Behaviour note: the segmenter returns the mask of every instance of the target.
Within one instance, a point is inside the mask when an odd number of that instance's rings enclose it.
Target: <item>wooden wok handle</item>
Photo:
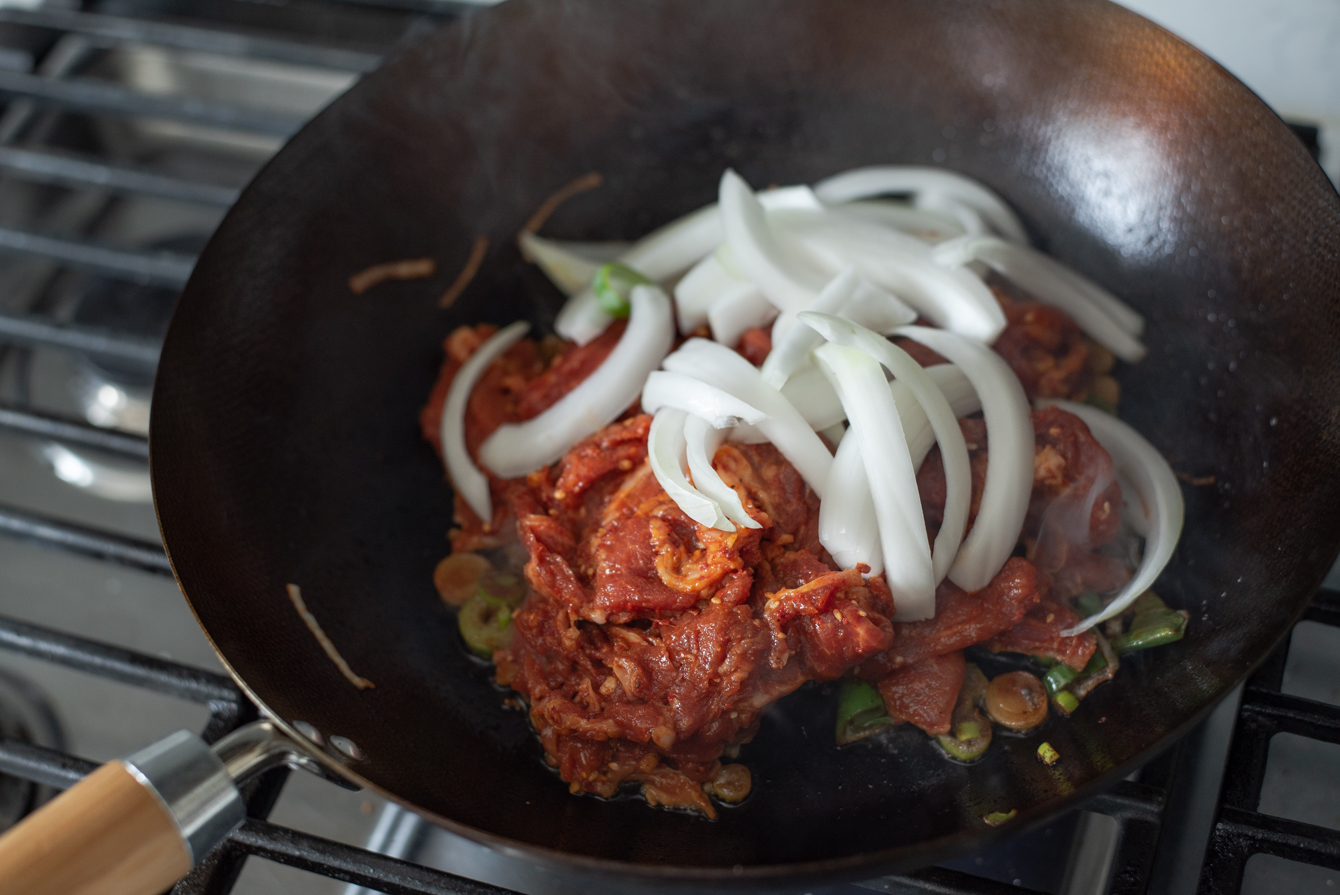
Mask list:
[[[156,895],[171,887],[243,820],[245,813],[241,798],[222,761],[197,737],[186,731],[181,731],[123,760],[109,762],[0,837],[0,895]]]
[[[0,840],[0,892],[4,895],[148,895],[165,891],[192,868],[191,854],[168,807],[136,778],[123,762],[115,761],[105,765],[16,826]]]

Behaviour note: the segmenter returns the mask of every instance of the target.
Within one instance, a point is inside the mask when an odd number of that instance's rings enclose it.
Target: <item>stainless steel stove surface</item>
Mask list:
[[[198,251],[242,186],[296,127],[374,66],[397,43],[469,10],[469,4],[418,0],[240,0],[7,3],[0,0],[0,352],[0,535],[0,628],[0,773],[0,829],[98,763],[185,726],[215,739],[254,712],[227,679],[166,569],[150,501],[144,439],[154,363],[171,308]],[[1003,845],[917,873],[820,891],[1117,893],[1335,892],[1340,849],[1340,600],[1332,594],[1296,629],[1290,647],[1178,748],[1088,807]],[[302,773],[279,772],[248,788],[251,819],[179,892],[356,893],[358,882],[390,892],[498,891],[487,884],[536,894],[588,892],[591,884],[508,858],[435,828],[394,805]],[[1338,143],[1325,109],[1317,115],[1323,149]],[[1335,173],[1335,153],[1321,160]]]

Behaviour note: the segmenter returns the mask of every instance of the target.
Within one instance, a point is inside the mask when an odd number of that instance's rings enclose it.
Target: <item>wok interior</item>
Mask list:
[[[1340,245],[1340,202],[1320,171],[1261,102],[1202,55],[1138,17],[1101,2],[759,2],[549,3],[512,0],[417,44],[331,106],[271,163],[230,214],[199,263],[170,331],[155,395],[152,440],[154,486],[167,547],[193,608],[228,664],[273,714],[352,739],[368,757],[347,767],[364,781],[478,838],[625,864],[622,869],[743,879],[785,870],[856,875],[933,859],[1012,831],[986,828],[982,815],[1016,807],[1022,823],[1056,809],[1088,784],[1111,778],[1196,718],[1261,659],[1302,609],[1336,552],[1337,368],[1334,362],[1340,265],[1318,247]],[[853,166],[879,163],[942,164],[984,181],[1016,207],[1038,244],[1111,288],[1148,316],[1149,359],[1123,373],[1123,412],[1185,475],[1214,483],[1187,487],[1187,530],[1159,593],[1193,616],[1186,641],[1127,660],[1118,680],[1095,691],[1077,714],[1027,739],[1001,737],[979,766],[951,764],[915,729],[835,750],[828,693],[807,689],[777,705],[741,758],[754,770],[754,795],[715,823],[630,802],[574,797],[547,767],[522,712],[505,708],[486,667],[466,657],[430,576],[447,547],[451,494],[415,419],[436,374],[443,336],[462,322],[551,321],[561,296],[520,259],[512,237],[538,203],[560,185],[595,169],[605,185],[563,206],[544,233],[570,239],[628,239],[714,198],[718,176],[731,165],[756,186],[810,181]],[[438,276],[350,295],[346,277],[372,263],[433,255]],[[357,691],[325,656],[284,593],[294,583],[351,667],[376,687]],[[480,275],[450,311],[435,303],[481,234],[492,243]],[[1032,756],[1043,738],[1063,756],[1051,769]]]

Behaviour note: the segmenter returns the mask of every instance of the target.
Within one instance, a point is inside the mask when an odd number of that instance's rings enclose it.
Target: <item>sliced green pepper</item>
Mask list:
[[[481,591],[465,603],[458,612],[458,626],[463,639],[471,651],[483,658],[491,658],[494,651],[507,645],[513,634],[511,609],[505,602],[486,595]]]
[[[629,295],[634,286],[652,284],[651,280],[632,268],[619,262],[609,262],[599,267],[593,279],[592,288],[600,307],[616,318],[627,318],[630,312]]]
[[[980,759],[986,752],[992,740],[992,729],[989,722],[978,708],[977,704],[985,692],[988,683],[984,675],[974,663],[967,663],[964,680],[951,721],[952,735],[939,735],[936,740],[949,757],[964,762],[972,762]]]
[[[1180,640],[1184,635],[1189,616],[1188,612],[1172,610],[1151,590],[1141,595],[1133,605],[1134,614],[1128,631],[1112,639],[1111,646],[1117,654],[1122,655]]]
[[[841,682],[839,690],[836,730],[837,745],[844,745],[866,737],[893,723],[886,710],[885,704],[876,687],[867,682],[848,677]]]
[[[1063,663],[1057,662],[1047,673],[1043,679],[1049,695],[1054,697],[1068,685],[1076,679],[1080,674]]]

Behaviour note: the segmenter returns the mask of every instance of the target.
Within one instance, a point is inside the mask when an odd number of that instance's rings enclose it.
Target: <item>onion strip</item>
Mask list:
[[[766,326],[777,317],[778,311],[752,283],[742,283],[739,288],[734,289],[721,296],[710,308],[707,315],[709,327],[714,340],[726,346],[736,346],[745,332],[749,329]]]
[[[864,562],[870,568],[868,576],[880,575],[883,571],[883,557],[880,546],[880,531],[858,438],[845,436],[839,445],[829,476],[826,489],[829,496],[820,503],[819,524],[819,540],[842,569],[851,569]]]
[[[476,349],[456,373],[444,401],[439,433],[443,459],[454,489],[487,527],[492,518],[492,504],[487,475],[474,464],[466,447],[464,423],[469,398],[476,384],[491,364],[522,338],[531,326],[525,321],[517,321],[501,329]]]
[[[742,422],[754,425],[768,418],[766,414],[728,393],[702,380],[679,373],[658,370],[650,373],[643,388],[641,401],[644,412],[655,414],[663,407],[672,407],[705,419],[713,427],[719,429],[735,427]]]
[[[946,498],[942,523],[934,544],[933,562],[936,585],[943,580],[955,559],[966,530],[971,500],[972,478],[966,442],[953,411],[944,395],[927,373],[908,353],[883,337],[860,325],[829,315],[805,312],[798,317],[831,343],[860,349],[877,361],[909,389],[928,420],[940,448],[945,472]],[[914,470],[919,463],[910,459]]]
[[[701,525],[727,531],[734,531],[735,527],[724,515],[717,503],[692,486],[685,476],[686,451],[685,424],[688,415],[683,410],[667,407],[656,413],[649,430],[647,444],[649,466],[655,477],[667,494],[689,518]]]
[[[875,510],[886,581],[894,597],[897,621],[915,621],[933,618],[935,586],[933,565],[917,483],[897,410],[879,363],[862,350],[828,343],[814,350],[814,357],[831,382],[847,412],[850,429],[843,441],[856,440],[862,457]]]
[[[1093,298],[1093,291],[1101,288],[1091,283],[1086,291],[1077,287],[1074,274],[1068,277],[1061,273],[1061,269],[1040,253],[1028,247],[1009,243],[996,237],[970,237],[948,241],[935,248],[934,257],[938,263],[955,266],[972,261],[981,261],[1043,303],[1056,307],[1068,314],[1082,330],[1121,359],[1131,363],[1138,362],[1146,353],[1145,347],[1135,338]],[[1110,302],[1120,305],[1119,299],[1109,295]]]
[[[589,287],[596,272],[602,264],[615,260],[627,250],[629,244],[617,242],[567,242],[546,239],[533,233],[523,231],[517,238],[524,256],[535,263],[552,283],[566,295],[571,296]]]
[[[647,377],[671,347],[674,333],[671,301],[658,287],[641,285],[631,291],[629,325],[605,361],[580,384],[544,412],[527,421],[502,425],[480,446],[479,461],[501,478],[518,477],[555,462],[575,444],[617,418],[638,396]]]
[[[712,459],[728,433],[721,429],[712,427],[709,422],[695,415],[689,414],[684,425],[687,459],[694,487],[704,495],[715,501],[727,519],[746,528],[758,529],[762,527],[746,510],[737,492],[723,481],[712,465]]]
[[[732,258],[746,277],[757,285],[770,302],[783,311],[796,311],[807,307],[823,285],[817,272],[809,270],[796,263],[794,256],[783,249],[772,232],[763,206],[747,183],[733,170],[727,169],[721,178],[719,192],[722,227]],[[818,217],[820,213],[800,212]]]
[[[1104,609],[1063,632],[1063,636],[1074,636],[1107,619],[1117,616],[1154,584],[1172,556],[1183,527],[1185,510],[1181,490],[1175,475],[1165,459],[1153,445],[1132,427],[1111,415],[1092,407],[1059,400],[1042,400],[1039,405],[1053,405],[1078,417],[1086,424],[1095,438],[1111,456],[1119,473],[1131,484],[1148,511],[1144,555],[1136,574]]]
[[[663,367],[710,383],[765,413],[770,417],[755,424],[754,428],[772,442],[821,498],[832,458],[827,448],[803,417],[778,390],[764,383],[757,369],[736,352],[716,342],[696,338],[688,340],[664,360]]]
[[[1027,244],[1027,235],[1018,218],[998,195],[978,182],[948,170],[910,166],[872,166],[852,170],[827,178],[814,186],[815,193],[825,203],[832,205],[885,195],[912,193],[915,197],[914,203],[917,207],[942,212],[945,198],[969,207],[983,217],[997,233],[1013,242]]]
[[[947,577],[960,587],[971,592],[986,586],[1009,558],[1018,540],[1028,507],[1033,483],[1034,437],[1029,404],[1018,378],[999,355],[977,342],[939,330],[916,326],[901,328],[897,333],[917,341],[958,365],[978,393],[984,413],[990,446],[987,471],[978,514]]]

